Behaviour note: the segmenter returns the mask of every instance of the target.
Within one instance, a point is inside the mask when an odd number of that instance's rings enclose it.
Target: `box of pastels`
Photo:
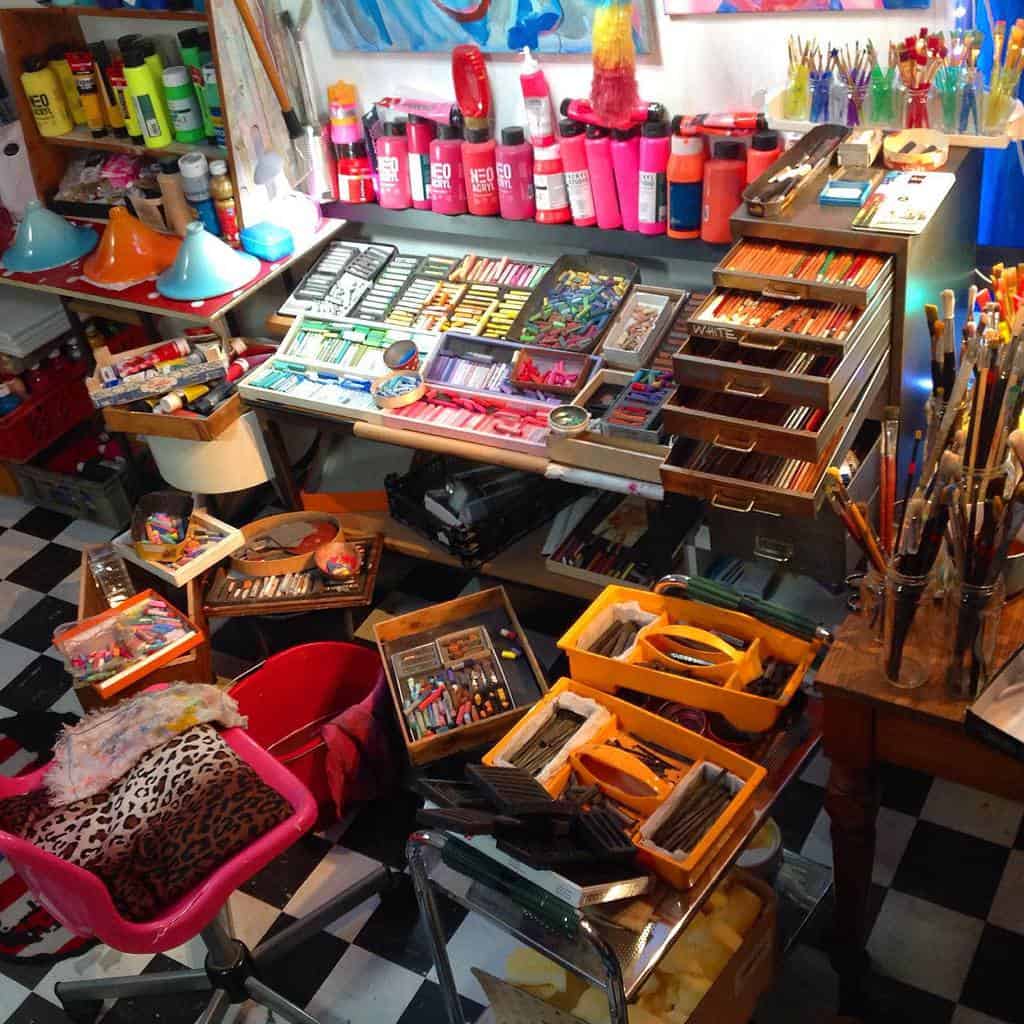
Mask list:
[[[597,787],[636,850],[638,862],[677,888],[688,888],[707,864],[730,828],[750,811],[756,789],[766,775],[765,769],[720,745],[666,719],[573,679],[563,678],[485,755],[484,764],[496,767],[518,767],[534,776],[549,794],[557,800],[572,786]]]
[[[99,614],[58,629],[53,638],[54,645],[62,656],[75,685],[92,685],[103,699],[113,696],[153,670],[172,661],[201,643],[204,635],[192,623],[153,590],[146,590]]]
[[[516,397],[465,394],[430,386],[423,396],[413,403],[400,408],[384,411],[384,421],[388,426],[544,457],[548,430],[548,407],[535,401]]]
[[[631,261],[589,254],[585,255],[562,255],[551,267],[537,286],[509,331],[508,337],[523,344],[581,352],[593,351],[609,328],[613,317],[625,299],[629,288],[639,280],[639,268]]]
[[[666,332],[674,322],[680,307],[688,293],[678,289],[639,285],[635,285],[614,317],[601,345],[600,352],[606,364],[615,368],[635,370],[649,365],[649,360]]]
[[[689,600],[611,585],[604,589],[559,641],[559,647],[568,654],[571,676],[610,694],[626,689],[724,715],[734,728],[754,733],[770,729],[799,688],[820,647],[820,641],[806,641],[768,625],[748,615]]]

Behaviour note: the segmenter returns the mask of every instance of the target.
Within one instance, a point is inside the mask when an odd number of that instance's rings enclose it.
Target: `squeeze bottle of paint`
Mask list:
[[[144,53],[140,48],[136,47],[123,52],[125,75],[130,96],[135,107],[137,120],[142,130],[145,146],[152,148],[162,148],[170,145],[173,140],[169,122],[157,97],[151,72],[145,61]]]
[[[593,125],[587,127],[585,145],[587,162],[598,227],[605,229],[621,229],[622,221],[617,198],[611,152],[611,142],[608,130],[602,127]]]
[[[559,122],[560,141],[558,147],[564,172],[564,187],[567,192],[573,223],[577,226],[591,226],[596,224],[597,220],[585,147],[584,125],[567,117]]]
[[[747,162],[746,183],[750,184],[763,174],[779,157],[782,153],[781,138],[778,132],[771,130],[762,130],[753,135],[747,154]]]
[[[669,137],[669,125],[660,121],[642,125],[639,158],[638,226],[640,233],[650,235],[666,233],[667,211],[667,185],[666,174],[671,145]]]
[[[94,73],[106,123],[110,126],[115,136],[121,138],[128,138],[128,133],[121,105],[109,77],[113,64],[108,47],[105,42],[98,42],[89,47],[93,60]]]
[[[560,148],[557,143],[551,146],[537,149],[534,155],[534,179],[536,212],[535,217],[538,223],[549,224],[565,223],[572,219]]]
[[[176,141],[180,143],[199,143],[205,138],[201,113],[189,72],[185,66],[167,67],[163,73],[163,83],[174,134]]]
[[[214,235],[220,235],[219,222],[214,204],[210,196],[210,179],[207,161],[203,153],[196,151],[182,155],[178,162],[184,193],[188,201],[192,205],[205,228]]]
[[[535,212],[533,172],[533,150],[526,141],[523,128],[514,126],[502,129],[501,142],[495,149],[497,183],[500,212],[503,218],[515,220],[533,219]]]
[[[195,213],[187,203],[177,158],[171,157],[161,161],[160,171],[155,178],[163,198],[164,214],[168,224],[177,235],[184,237],[187,226],[195,217]]]
[[[468,208],[462,162],[462,144],[460,128],[449,124],[438,124],[436,136],[430,145],[431,205],[434,212],[449,215],[465,214]]]
[[[204,87],[210,118],[214,131],[214,141],[219,146],[226,147],[226,131],[224,123],[223,112],[216,66],[211,62],[205,62],[202,67],[202,72]]]
[[[92,54],[87,50],[81,51],[69,51],[66,56],[73,75],[86,116],[88,126],[93,137],[104,137],[107,133]]]
[[[86,118],[74,77],[71,71],[66,58],[67,46],[57,43],[47,51],[47,64],[57,77],[65,102],[68,111],[75,125],[86,125]]]
[[[202,73],[202,65],[198,35],[198,29],[186,29],[178,33],[178,37],[182,63],[188,70],[202,115],[204,134],[207,139],[214,138],[215,132],[209,113]]]
[[[361,139],[352,143],[345,143],[338,146],[337,170],[339,199],[344,202],[359,203],[369,203],[374,201],[375,195],[371,163],[367,154],[366,143]]]
[[[328,87],[328,108],[331,127],[331,140],[338,145],[355,142],[363,140],[363,133],[358,112],[355,84],[341,80]]]
[[[523,63],[520,79],[526,114],[526,127],[531,144],[536,147],[548,147],[555,142],[555,121],[549,86],[543,71],[528,47],[522,47]]]
[[[673,134],[671,141],[671,155],[667,166],[668,216],[667,234],[674,238],[698,238],[700,234],[702,214],[702,189],[704,166],[704,141],[702,136]]]
[[[163,78],[164,64],[160,53],[157,49],[155,43],[150,39],[143,38],[139,44],[144,56],[145,64],[149,68],[155,87],[155,93],[167,122],[171,123],[170,113],[166,101],[163,88]]]
[[[381,207],[389,209],[407,209],[411,201],[408,166],[408,144],[406,136],[406,123],[404,119],[386,123],[382,127],[382,133],[377,145],[377,161],[379,184],[378,202]]]
[[[640,133],[638,126],[628,129],[617,129],[612,132],[611,153],[619,206],[623,229],[629,231],[636,231],[638,227],[639,155]]]
[[[56,74],[50,69],[42,58],[34,57],[24,61],[24,70],[21,75],[21,81],[40,134],[45,137],[54,137],[66,134],[72,130],[74,125],[66,106]]]
[[[430,144],[433,140],[435,128],[433,120],[422,116],[413,114],[408,117],[407,139],[408,145],[408,162],[411,200],[412,206],[417,209],[431,209],[430,180]]]
[[[728,243],[731,239],[730,218],[742,201],[742,194],[746,181],[746,162],[744,145],[741,141],[724,139],[713,142],[712,157],[704,166],[703,213],[700,238],[707,243]]]
[[[499,203],[497,187],[495,161],[495,144],[487,128],[466,128],[464,135],[464,141],[462,145],[462,157],[469,213],[480,216],[493,216],[499,214]]]

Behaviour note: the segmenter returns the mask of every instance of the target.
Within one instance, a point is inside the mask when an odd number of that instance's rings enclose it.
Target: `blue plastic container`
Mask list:
[[[268,262],[273,262],[289,255],[294,251],[294,239],[291,232],[284,228],[270,222],[265,221],[243,229],[240,233],[242,248],[250,254]]]

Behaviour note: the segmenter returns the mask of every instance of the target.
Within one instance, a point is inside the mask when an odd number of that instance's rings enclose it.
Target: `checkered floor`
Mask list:
[[[871,1020],[918,1024],[983,1024],[1024,1022],[1024,1005],[1012,980],[1013,967],[1024,960],[1024,807],[904,770],[884,772],[870,947],[875,969],[871,987],[878,1007]],[[336,923],[275,968],[270,981],[325,1024],[439,1024],[446,1019],[410,885],[373,900]],[[28,506],[16,499],[0,497],[0,717],[36,710],[80,710],[49,640],[55,627],[74,618],[81,546],[109,539],[111,530]],[[249,945],[282,927],[385,861],[398,866],[415,807],[412,798],[399,799],[364,810],[343,834],[309,835],[232,897],[231,907],[238,933]],[[67,1024],[52,992],[58,980],[166,970],[175,964],[200,965],[198,941],[157,956],[123,956],[104,946],[52,967],[0,963],[0,1024]],[[756,1018],[759,1024],[807,1024],[824,1021],[835,1004],[835,981],[824,954],[831,903],[826,898],[789,955],[776,988],[765,998]],[[500,974],[511,941],[485,922],[446,902],[442,906],[457,983],[470,1021],[482,1014],[484,998],[469,969],[476,965]],[[789,847],[822,864],[831,862],[828,823],[821,804],[828,763],[820,755],[785,795],[775,813]],[[471,574],[423,565],[389,554],[378,581],[378,601],[393,610],[449,598],[477,582]],[[543,661],[555,658],[552,638],[579,612],[577,603],[509,587],[511,597]],[[203,997],[117,1002],[104,1019],[115,1024],[191,1024],[202,1010]],[[332,626],[311,615],[305,628],[293,619],[276,634],[273,622],[261,623],[260,634],[271,649],[328,634]],[[215,635],[219,657],[251,660],[253,634],[236,619]],[[241,1024],[262,1024],[263,1011],[242,1008]]]

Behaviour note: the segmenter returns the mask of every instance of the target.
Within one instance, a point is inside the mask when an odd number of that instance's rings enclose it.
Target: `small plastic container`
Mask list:
[[[95,582],[109,607],[113,608],[136,593],[123,558],[117,553],[111,545],[105,545],[88,550],[88,566]]]
[[[294,239],[290,231],[270,222],[264,221],[241,230],[240,239],[243,250],[266,262],[273,262],[289,255],[294,251]]]

